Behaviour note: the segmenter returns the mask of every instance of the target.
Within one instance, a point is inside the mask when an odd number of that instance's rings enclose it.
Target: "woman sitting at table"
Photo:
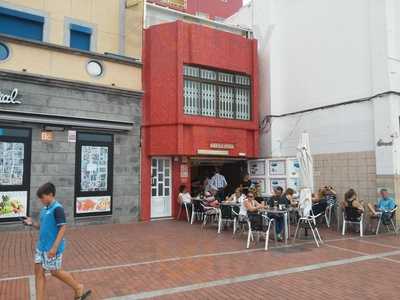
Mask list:
[[[179,220],[180,216],[185,204],[188,206],[192,205],[191,204],[191,196],[186,186],[187,185],[182,184],[179,188],[178,200],[179,206],[179,211],[177,216],[177,220]]]
[[[229,197],[226,198],[225,202],[230,203],[242,203],[246,197],[245,196],[242,192],[240,187],[236,188],[234,193]]]
[[[349,189],[345,194],[344,199],[345,200],[341,202],[341,208],[345,211],[348,218],[359,218],[364,211],[364,208],[362,202],[358,199],[356,191],[353,189]],[[354,208],[353,212],[356,214],[351,216],[347,215],[348,210],[350,214],[350,212],[348,208]]]
[[[327,203],[325,195],[325,190],[323,189],[319,189],[318,193],[313,195],[312,201],[313,203],[312,209],[313,213],[315,216],[325,212],[325,211],[327,207]]]
[[[288,188],[277,200],[278,208],[281,209],[285,209],[289,208],[292,204],[293,200],[294,190],[290,188]],[[278,241],[282,241],[282,233],[284,225],[284,216],[281,214],[271,214],[270,217],[274,219],[275,219],[276,225],[276,231],[277,239]]]
[[[215,190],[211,191],[213,192],[207,192],[205,193],[204,202],[206,205],[212,207],[217,208],[219,207],[219,203],[217,199],[216,201],[214,194],[215,194]]]
[[[252,213],[257,212],[261,209],[265,208],[267,207],[263,204],[260,204],[260,203],[256,201],[255,196],[253,192],[248,192],[247,196],[243,203],[247,213]]]

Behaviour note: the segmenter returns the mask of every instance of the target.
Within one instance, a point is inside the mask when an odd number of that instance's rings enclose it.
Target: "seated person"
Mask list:
[[[280,200],[283,194],[283,188],[280,186],[274,188],[272,197],[269,199],[268,206],[273,207],[277,207]]]
[[[253,192],[248,192],[247,196],[243,203],[246,210],[246,216],[248,212],[249,213],[256,213],[261,209],[266,208],[266,206],[262,204],[261,204],[255,200],[255,196]]]
[[[354,189],[350,189],[345,193],[344,197],[344,201],[341,202],[341,208],[344,209],[346,214],[347,214],[348,208],[354,208],[355,210],[355,215],[347,215],[347,218],[354,219],[355,219],[359,218],[364,211],[364,208],[361,201],[357,199],[357,194]]]
[[[276,198],[277,203],[279,207],[283,206],[286,208],[290,207],[292,204],[294,192],[294,190],[290,188],[288,188],[283,195],[282,195],[278,198]],[[275,219],[276,225],[276,231],[277,239],[278,241],[282,241],[282,233],[284,225],[284,216],[281,214],[270,214],[269,216],[274,219]],[[282,192],[279,189],[278,193]]]
[[[314,215],[318,215],[319,214],[324,213],[327,207],[327,202],[325,192],[325,190],[320,188],[317,194],[313,194],[312,202],[313,202],[312,210]]]
[[[389,212],[395,208],[396,204],[394,200],[390,197],[389,196],[388,190],[383,188],[380,191],[381,198],[378,201],[378,205],[374,206],[370,203],[368,203],[368,207],[371,212],[373,216],[377,216],[381,213],[385,212]]]
[[[325,186],[324,190],[326,202],[327,202],[327,205],[336,204],[337,200],[336,192],[332,186]]]
[[[236,188],[234,193],[229,197],[226,197],[226,198],[225,202],[232,203],[242,203],[244,201],[245,197],[245,196],[242,192],[241,188],[239,187],[237,188]]]
[[[285,192],[279,200],[278,198],[278,206],[281,205],[285,205],[286,208],[288,208],[293,204],[294,200],[294,195],[295,193],[293,189],[291,188],[287,188]]]
[[[191,196],[186,186],[187,185],[182,184],[179,188],[179,192],[178,199],[179,204],[181,204],[181,205],[185,203],[187,204],[191,203]]]
[[[205,205],[211,207],[218,208],[219,206],[219,201],[215,199],[215,195],[210,192],[206,192],[204,196],[205,196],[203,202],[204,200]]]

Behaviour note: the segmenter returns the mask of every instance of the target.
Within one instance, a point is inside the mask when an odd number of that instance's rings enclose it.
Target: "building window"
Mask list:
[[[112,214],[113,159],[113,135],[109,134],[102,134],[77,132],[76,157],[75,215],[76,216],[107,215]]]
[[[210,117],[216,117],[230,119],[247,120],[251,119],[251,79],[247,75],[196,67],[197,66],[184,65],[184,113],[190,115],[198,115]]]
[[[43,41],[44,17],[24,12],[3,7],[0,7],[0,33],[13,36],[34,40],[39,41]]]
[[[0,61],[6,60],[9,57],[10,53],[8,46],[3,43],[0,43]]]
[[[0,127],[0,222],[5,221],[16,221],[20,218],[28,215],[29,211],[30,170],[31,138],[31,129],[19,128]]]
[[[92,29],[88,27],[80,25],[74,24],[70,24],[70,47],[72,48],[89,51],[91,50],[91,45]]]

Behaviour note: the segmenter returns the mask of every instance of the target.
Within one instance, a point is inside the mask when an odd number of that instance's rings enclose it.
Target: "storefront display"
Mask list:
[[[10,192],[0,192],[0,219],[15,218],[25,216],[27,216],[27,191],[12,191]]]
[[[113,152],[113,135],[109,134],[105,134],[84,132],[77,132],[76,157],[76,163],[75,216],[101,215],[112,214],[112,186]]]
[[[268,167],[268,171],[269,169],[268,175],[272,177],[275,176],[286,176],[286,160],[269,160]]]
[[[249,175],[252,176],[256,177],[259,176],[264,176],[265,174],[266,164],[265,160],[254,160],[250,162],[249,163]]]
[[[78,214],[97,213],[106,212],[110,212],[111,210],[111,197],[109,196],[105,196],[103,197],[78,197],[76,203],[76,213]]]

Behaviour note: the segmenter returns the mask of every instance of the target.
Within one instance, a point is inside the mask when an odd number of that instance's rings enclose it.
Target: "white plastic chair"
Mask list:
[[[353,207],[345,207],[342,214],[343,216],[342,235],[345,235],[346,229],[346,224],[355,224],[359,226],[360,232],[360,237],[363,237],[363,229],[364,213],[359,211],[357,208]]]
[[[321,214],[314,216],[312,213],[312,197],[311,190],[307,189],[303,189],[300,193],[299,210],[300,217],[298,220],[293,240],[293,244],[295,242],[300,225],[302,223],[309,227],[313,235],[315,242],[318,248],[323,241],[318,230],[317,225],[316,218],[318,218]]]
[[[180,203],[180,206],[177,217],[177,220],[179,220],[182,210],[182,206],[183,207],[185,208],[186,216],[188,223],[190,223],[190,217],[188,209],[189,205],[192,206],[192,204],[190,203],[182,202],[184,203]]]
[[[392,226],[395,233],[397,233],[397,230],[395,225],[393,221],[393,219],[398,208],[397,205],[395,208],[390,211],[391,215],[390,221]],[[382,219],[383,215],[382,212],[379,216],[378,225],[377,223],[376,233],[374,234],[378,235],[381,223],[382,223]],[[388,230],[389,232],[389,227],[387,224],[386,227]]]

